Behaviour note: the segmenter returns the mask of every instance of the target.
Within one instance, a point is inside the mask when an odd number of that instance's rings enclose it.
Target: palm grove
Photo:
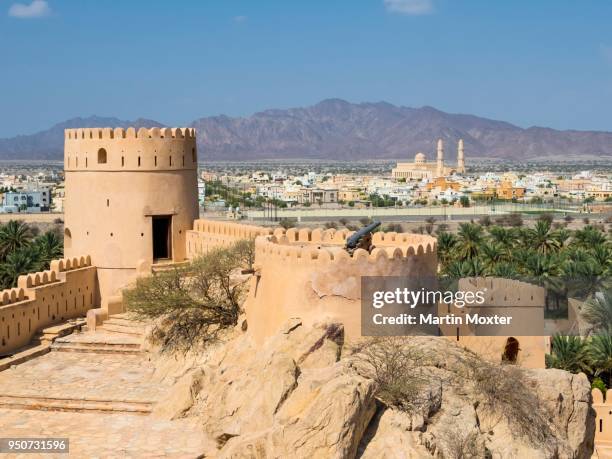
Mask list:
[[[532,227],[522,227],[520,222],[514,227],[494,225],[488,220],[478,223],[462,223],[456,233],[438,231],[438,253],[441,266],[441,277],[447,279],[476,276],[488,276],[518,279],[546,288],[545,318],[560,318],[567,314],[568,298],[578,299],[581,328],[574,331],[577,336],[553,336],[551,346],[551,354],[546,357],[546,366],[574,372],[586,372],[596,388],[604,389],[612,386],[612,293],[609,280],[612,269],[612,243],[602,226],[588,224],[581,229],[571,230],[560,224],[553,225],[551,217],[546,215],[539,218]]]
[[[20,221],[12,220],[0,227],[0,282],[2,289],[16,287],[18,277],[23,274],[49,269],[51,260],[63,257],[63,241],[57,229],[47,231],[40,235],[37,228]]]

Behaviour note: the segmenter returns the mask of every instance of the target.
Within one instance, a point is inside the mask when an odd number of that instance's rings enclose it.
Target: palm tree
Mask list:
[[[455,280],[466,277],[476,277],[481,276],[485,273],[485,268],[481,261],[477,258],[466,260],[453,260],[445,267],[443,272],[447,277]]]
[[[532,251],[524,260],[523,268],[530,281],[544,287],[546,291],[546,310],[560,310],[560,299],[565,296],[565,284],[561,276],[561,262],[562,258],[558,255],[542,255]],[[550,306],[554,304],[554,309]]]
[[[534,227],[523,230],[523,236],[524,242],[538,252],[545,255],[551,253],[556,252],[560,249],[560,245],[559,241],[555,235],[551,230],[551,225],[549,221],[541,220],[536,222]]]
[[[563,264],[563,276],[567,287],[568,295],[577,298],[591,298],[595,293],[600,291],[609,285],[609,279],[606,272],[609,265],[605,266],[599,263],[599,261],[589,254],[584,260],[580,259],[579,260],[569,259]]]
[[[599,244],[605,244],[607,240],[606,235],[591,225],[588,225],[581,230],[576,230],[574,234],[574,239],[577,245],[586,249]]]
[[[452,251],[457,242],[456,237],[451,233],[443,232],[438,233],[437,243],[438,257],[441,263],[444,265],[450,260]]]
[[[505,260],[506,256],[506,253],[503,247],[500,243],[484,241],[480,248],[480,253],[479,257],[484,263],[487,269],[492,269],[496,265]]]
[[[481,244],[483,240],[483,234],[482,227],[478,225],[470,223],[462,223],[457,235],[456,256],[460,259],[470,259],[474,258],[478,255]]]
[[[41,236],[35,239],[34,243],[36,246],[40,255],[40,260],[43,266],[43,269],[48,269],[51,261],[51,260],[63,257],[63,242],[55,231],[47,231]]]
[[[570,231],[565,228],[561,228],[553,232],[552,236],[558,241],[560,249],[566,247],[567,242],[571,236],[571,231]]]
[[[608,388],[612,382],[612,336],[607,332],[592,337],[589,344],[589,356],[596,375],[598,376],[603,373],[607,373],[608,379]]]
[[[7,256],[5,260],[0,266],[0,277],[3,288],[11,288],[16,286],[18,277],[21,275],[41,270],[41,264],[39,260],[39,254],[35,247],[24,247],[22,249],[10,252]]]
[[[557,334],[552,337],[551,344],[551,354],[547,354],[545,357],[547,368],[555,368],[565,370],[574,373],[584,372],[586,373],[590,372],[588,348],[585,342],[578,336],[562,336]]]
[[[31,230],[28,225],[20,221],[11,220],[5,225],[0,228],[0,256],[3,260],[12,252],[20,249],[28,245],[32,238]]]
[[[519,277],[519,274],[514,263],[505,262],[501,262],[492,266],[487,270],[486,274],[490,276],[503,278],[508,279],[514,279]]]
[[[582,310],[582,317],[597,330],[612,330],[612,290],[609,289],[598,293],[592,298],[586,302]]]
[[[498,243],[502,246],[507,249],[511,248],[515,245],[518,240],[518,234],[516,228],[506,228],[498,226],[494,226],[489,229],[489,233],[491,237],[494,241]]]
[[[612,251],[611,247],[607,244],[596,244],[590,248],[589,253],[592,257],[599,265],[603,267],[606,273],[610,272],[610,268],[612,265]]]

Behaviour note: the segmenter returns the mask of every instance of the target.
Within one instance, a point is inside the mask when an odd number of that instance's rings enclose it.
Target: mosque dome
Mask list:
[[[424,154],[419,152],[415,156],[415,163],[417,163],[421,164],[426,162],[426,159]]]

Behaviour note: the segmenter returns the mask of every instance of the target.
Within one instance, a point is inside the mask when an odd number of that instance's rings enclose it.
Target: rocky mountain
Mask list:
[[[245,118],[234,118],[223,115],[201,118],[190,124],[197,129],[200,157],[209,160],[284,159],[293,158],[334,159],[338,160],[412,158],[417,151],[424,151],[432,159],[436,139],[440,137],[446,141],[447,158],[454,158],[457,139],[464,138],[467,157],[487,157],[513,159],[538,158],[597,157],[612,156],[612,132],[567,130],[563,131],[540,127],[521,128],[506,122],[487,119],[471,115],[446,113],[431,107],[414,108],[397,106],[384,102],[354,104],[338,99],[327,99],[311,107],[267,110]],[[62,130],[67,127],[120,126],[161,126],[157,122],[149,120],[124,121],[113,118],[90,117],[72,119],[36,134],[0,140],[0,159],[61,159],[63,137]]]

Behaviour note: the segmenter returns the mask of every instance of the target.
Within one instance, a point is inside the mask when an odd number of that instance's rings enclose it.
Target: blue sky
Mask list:
[[[216,115],[245,116],[267,108],[284,108],[313,104],[325,98],[338,97],[357,102],[382,100],[412,107],[430,105],[448,112],[467,113],[508,121],[524,127],[535,125],[612,131],[612,1],[529,0],[290,0],[113,1],[109,0],[0,0],[0,137],[34,132],[74,116],[115,116],[125,119],[145,117],[171,124],[183,124],[202,116]]]

